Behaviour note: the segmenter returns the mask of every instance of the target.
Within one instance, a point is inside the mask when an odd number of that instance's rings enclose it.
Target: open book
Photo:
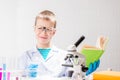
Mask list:
[[[106,45],[108,41],[108,38],[101,36],[100,36],[97,41],[97,42],[96,46],[86,45],[85,44],[81,50],[81,52],[86,58],[86,66],[89,67],[90,65],[90,63],[94,63],[95,61],[99,60],[103,53],[104,53]]]

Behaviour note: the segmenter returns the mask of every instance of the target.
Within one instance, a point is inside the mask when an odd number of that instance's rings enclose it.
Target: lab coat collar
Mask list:
[[[47,62],[52,56],[54,56],[55,53],[58,53],[58,49],[53,45],[52,44],[51,49],[46,59]]]

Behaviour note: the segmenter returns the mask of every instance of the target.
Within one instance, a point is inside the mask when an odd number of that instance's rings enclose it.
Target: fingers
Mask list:
[[[100,60],[98,60],[97,62],[97,66],[98,68],[100,64]]]
[[[86,71],[86,75],[88,75],[95,71],[99,66],[100,62],[100,60],[97,60],[99,61],[95,61],[94,63],[91,63],[89,68],[87,72]]]

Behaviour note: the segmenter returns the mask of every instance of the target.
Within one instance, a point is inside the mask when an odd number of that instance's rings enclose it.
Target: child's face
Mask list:
[[[51,39],[55,33],[54,23],[50,21],[42,19],[37,19],[36,25],[35,28],[35,33],[37,40],[39,44],[49,44],[51,40]]]

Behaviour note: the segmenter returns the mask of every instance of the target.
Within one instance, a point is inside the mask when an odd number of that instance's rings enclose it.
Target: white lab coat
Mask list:
[[[39,52],[35,46],[33,49],[27,51],[21,56],[20,61],[19,68],[23,70],[27,69],[30,64],[35,62],[36,63],[35,61],[37,61],[37,64],[39,64],[38,69],[38,73],[41,77],[42,74],[43,76],[46,75],[54,76],[59,77],[65,75],[66,69],[67,71],[66,67],[65,67],[61,65],[66,62],[65,61],[64,59],[67,53],[68,52],[63,50],[56,48],[58,47],[52,46],[50,51],[45,61],[42,56]],[[24,73],[26,74],[25,71]]]

